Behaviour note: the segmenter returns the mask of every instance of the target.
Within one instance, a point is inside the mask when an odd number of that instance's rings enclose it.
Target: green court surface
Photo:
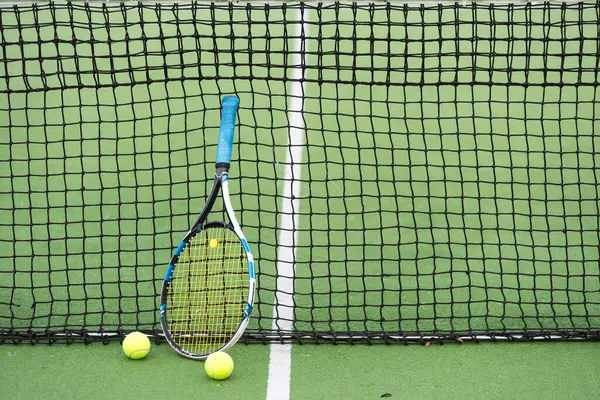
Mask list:
[[[490,400],[517,399],[597,399],[600,392],[600,343],[534,343],[530,344],[480,344],[433,346],[329,346],[313,345],[293,346],[290,400],[376,400],[390,393],[392,399],[486,399]],[[0,398],[9,400],[34,399],[61,400],[80,399],[115,399],[132,400],[153,398],[176,399],[226,399],[265,400],[269,347],[259,345],[237,346],[230,351],[235,363],[234,373],[229,380],[219,382],[211,380],[205,375],[202,362],[187,360],[175,354],[168,345],[154,346],[146,359],[136,361],[127,359],[116,342],[107,346],[97,344],[86,346],[5,345],[1,347]]]

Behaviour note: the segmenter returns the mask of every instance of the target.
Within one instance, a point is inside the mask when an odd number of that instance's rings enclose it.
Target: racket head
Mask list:
[[[163,331],[170,345],[181,355],[194,359],[204,359],[210,354],[217,351],[225,351],[237,341],[245,329],[252,310],[255,286],[253,259],[246,242],[234,230],[230,225],[220,222],[206,224],[189,232],[174,254],[163,283],[160,314]]]

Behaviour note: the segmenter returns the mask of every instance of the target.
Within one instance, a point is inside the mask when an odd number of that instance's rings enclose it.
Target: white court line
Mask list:
[[[291,84],[288,117],[290,125],[288,141],[288,152],[284,166],[283,197],[281,209],[280,231],[278,244],[277,267],[277,273],[273,328],[288,331],[293,330],[294,306],[293,292],[294,287],[296,245],[298,237],[299,210],[301,190],[300,182],[305,138],[303,114],[304,93],[303,68],[295,68],[292,73],[293,80]],[[290,396],[291,358],[292,344],[270,344],[270,359],[267,392],[266,400],[288,400]],[[308,33],[308,24],[304,23],[299,26],[302,33],[294,43],[293,66],[306,66],[305,44]],[[299,10],[299,20],[304,21],[308,20],[308,11]]]

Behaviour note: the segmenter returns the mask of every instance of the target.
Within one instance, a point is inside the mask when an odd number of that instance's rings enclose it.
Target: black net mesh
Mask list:
[[[187,4],[183,5],[41,3],[0,8],[0,341],[104,341],[136,329],[161,337],[158,315],[160,285],[171,253],[201,209],[212,183],[221,96],[235,94],[241,99],[230,181],[233,205],[257,260],[259,288],[254,316],[244,338],[248,341],[398,341],[468,338],[600,338],[599,88],[600,10],[597,4],[438,5],[366,4]]]

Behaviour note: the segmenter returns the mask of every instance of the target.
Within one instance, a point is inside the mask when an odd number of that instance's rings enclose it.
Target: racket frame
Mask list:
[[[222,172],[220,176],[216,176],[211,192],[202,212],[183,239],[173,254],[163,281],[161,295],[160,317],[161,325],[165,337],[173,349],[179,354],[191,359],[204,360],[210,354],[196,354],[183,349],[175,340],[170,333],[168,322],[168,312],[167,305],[168,293],[172,278],[180,256],[188,245],[191,239],[205,228],[213,226],[221,226],[231,230],[237,235],[247,259],[247,270],[249,279],[248,296],[245,306],[240,315],[241,321],[239,327],[229,341],[216,351],[226,351],[237,342],[244,332],[248,324],[253,309],[256,286],[255,268],[253,255],[233,211],[229,195],[228,176],[227,172]],[[205,222],[208,215],[218,196],[219,189],[221,189],[226,212],[231,224],[221,222]]]

